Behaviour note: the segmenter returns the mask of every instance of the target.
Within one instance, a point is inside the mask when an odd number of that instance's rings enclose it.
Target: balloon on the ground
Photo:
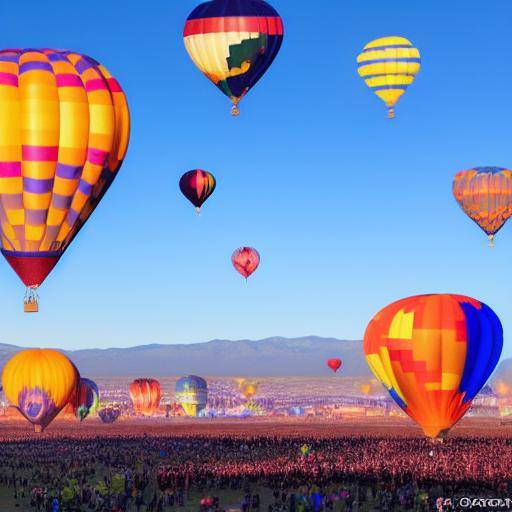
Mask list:
[[[260,383],[258,381],[249,379],[238,379],[237,381],[238,389],[243,396],[246,400],[250,400],[257,394],[259,387]]]
[[[232,263],[236,271],[242,275],[246,279],[258,268],[260,261],[260,256],[257,250],[253,248],[249,247],[241,247],[236,249],[232,255]]]
[[[189,15],[184,28],[184,43],[189,56],[202,73],[216,85],[233,102],[232,115],[239,115],[238,103],[258,81],[268,69],[277,55],[281,46],[284,32],[282,19],[274,8],[263,0],[212,0],[201,4]]]
[[[420,425],[427,436],[436,437],[444,435],[465,413],[470,407],[473,399],[485,384],[499,361],[503,344],[503,332],[500,320],[490,307],[479,301],[465,296],[446,294],[433,294],[411,297],[397,301],[381,310],[370,322],[365,333],[363,345],[368,365],[377,378],[382,382],[395,402],[414,420]]]
[[[327,360],[327,366],[335,373],[337,372],[342,365],[342,363],[341,359],[337,358],[332,358]]]
[[[110,407],[104,407],[98,411],[98,415],[103,423],[108,424],[114,423],[119,417],[120,415],[120,411],[118,408]]]
[[[191,375],[180,378],[175,385],[175,395],[176,399],[181,405],[186,414],[191,417],[197,417],[207,404],[207,398],[208,394],[206,381],[202,378],[194,375]]]
[[[159,407],[161,398],[161,387],[159,382],[155,379],[141,378],[142,379],[137,379],[132,382],[129,390],[135,413],[139,415],[151,416]]]
[[[195,169],[187,172],[182,176],[179,182],[180,189],[183,194],[196,208],[196,212],[199,213],[201,208],[204,203],[211,195],[214,191],[216,186],[216,181],[214,176],[210,172],[199,169]]]
[[[388,118],[394,118],[394,106],[412,83],[420,68],[421,60],[419,51],[407,38],[396,36],[378,38],[368,43],[357,57],[359,75],[364,79],[366,84],[388,107]]]
[[[36,432],[41,432],[45,429],[72,398],[76,392],[80,377],[75,365],[63,354],[53,349],[28,349],[17,353],[8,361],[3,370],[2,377],[2,384],[6,398],[33,425]]]
[[[96,412],[99,406],[99,390],[97,385],[91,380],[87,378],[80,378],[76,393],[71,402],[73,409],[75,415],[79,421],[83,421],[89,414]]]
[[[2,203],[1,222],[1,252],[27,288],[25,311],[31,312],[38,311],[36,290],[46,278],[98,204],[116,176],[127,150],[129,135],[129,114],[126,98],[119,84],[103,66],[89,56],[62,50],[41,49],[13,50],[0,50],[0,198]]]
[[[462,171],[456,174],[453,181],[453,195],[463,210],[488,236],[490,247],[494,245],[494,236],[503,226],[512,213],[512,171],[501,167],[476,167],[472,169]]]

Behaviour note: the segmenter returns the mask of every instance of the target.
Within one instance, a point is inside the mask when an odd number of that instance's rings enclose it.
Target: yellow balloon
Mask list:
[[[80,376],[74,364],[64,355],[56,350],[48,349],[29,349],[16,353],[5,366],[2,375],[2,382],[4,393],[9,402],[18,409],[35,428],[36,432],[44,430],[70,400],[77,389]]]
[[[358,72],[370,89],[388,106],[388,118],[394,118],[394,106],[412,82],[419,71],[421,63],[420,51],[406,38],[397,36],[378,38],[367,44],[357,58]]]

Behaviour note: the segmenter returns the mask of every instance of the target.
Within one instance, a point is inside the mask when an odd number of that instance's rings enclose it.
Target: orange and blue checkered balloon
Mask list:
[[[381,310],[370,322],[365,333],[363,347],[368,365],[377,378],[381,381],[397,404],[414,420],[420,425],[427,436],[435,437],[445,434],[465,413],[471,407],[471,402],[489,378],[499,361],[503,344],[503,332],[501,322],[491,308],[477,300],[465,296],[448,294],[431,294],[411,297],[397,301]]]
[[[126,98],[119,84],[101,64],[87,56],[69,51],[45,49],[10,49],[0,51],[0,213],[2,253],[27,287],[37,287],[43,282],[97,205],[116,176],[126,153],[129,137],[129,114]]]
[[[233,115],[239,115],[238,103],[266,72],[279,52],[284,34],[283,21],[275,9],[263,0],[211,0],[200,5],[189,15],[184,28],[184,43],[189,56],[202,73],[214,83],[234,104],[232,111]]]
[[[475,167],[475,168],[457,173],[453,181],[453,195],[463,210],[488,236],[491,246],[493,245],[494,237],[512,214],[512,170],[498,167]]]

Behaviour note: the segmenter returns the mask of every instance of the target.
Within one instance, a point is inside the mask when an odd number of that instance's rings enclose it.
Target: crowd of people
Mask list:
[[[55,437],[4,442],[0,451],[0,488],[7,489],[21,510],[56,511],[131,511],[160,512],[181,509],[208,512],[236,509],[246,512],[314,512],[362,510],[438,510],[438,498],[461,496],[508,496],[512,479],[512,444],[505,438],[447,438],[443,444],[434,444],[425,439],[358,436],[331,438],[289,437],[261,435],[250,438],[240,435],[212,437],[194,436],[123,436],[117,437],[79,438],[68,439]]]

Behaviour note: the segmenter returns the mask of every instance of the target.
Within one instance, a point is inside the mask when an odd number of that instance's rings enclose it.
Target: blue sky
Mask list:
[[[512,298],[509,272],[512,255],[512,225],[507,226],[498,234],[494,251],[487,247],[485,236],[462,212],[451,195],[452,176],[461,169],[486,165],[512,166],[510,123],[512,117],[509,24],[512,6],[507,0],[487,2],[393,1],[389,2],[272,0],[285,22],[285,39],[281,52],[268,73],[241,104],[242,115],[236,120],[229,115],[229,102],[191,63],[182,43],[182,27],[196,0],[154,0],[150,3],[90,0],[84,8],[59,0],[50,4],[28,0],[3,11],[2,47],[44,47],[65,48],[87,53],[107,66],[125,89],[131,109],[133,128],[129,151],[121,172],[106,197],[40,290],[41,314],[22,314],[23,286],[7,264],[0,265],[0,339],[7,343],[75,348],[200,341],[215,338],[260,338],[273,335],[296,336],[311,334],[360,339],[371,316],[392,300],[424,292],[453,292],[467,294],[488,303],[499,315],[505,328],[505,355],[512,355],[510,341]],[[388,122],[383,104],[366,87],[356,71],[356,55],[369,40],[394,33],[409,38],[422,52],[422,70],[397,107],[397,119]],[[197,166],[215,173],[219,186],[199,219],[177,187],[180,174]],[[262,253],[261,267],[248,283],[231,268],[230,254],[239,245],[252,245]]]

